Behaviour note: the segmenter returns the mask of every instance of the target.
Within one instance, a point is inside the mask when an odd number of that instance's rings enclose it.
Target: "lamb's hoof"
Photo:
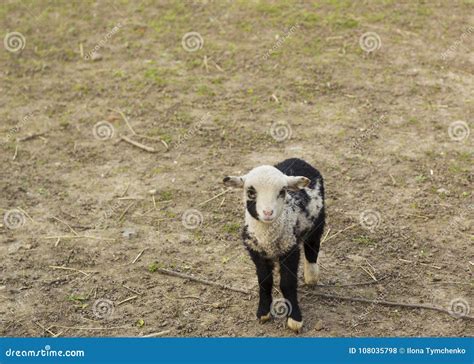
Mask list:
[[[317,263],[312,263],[308,262],[305,258],[304,265],[304,280],[307,285],[314,285],[318,283],[319,277],[319,267]]]
[[[297,321],[291,318],[288,318],[287,325],[289,329],[298,334],[299,333],[301,333],[303,325],[303,321]]]
[[[271,320],[271,313],[266,314],[268,315],[262,315],[259,319],[260,323],[263,324]]]

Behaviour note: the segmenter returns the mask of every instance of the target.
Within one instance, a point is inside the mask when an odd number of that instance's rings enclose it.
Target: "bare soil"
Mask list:
[[[166,336],[293,336],[281,318],[262,325],[256,322],[256,274],[239,238],[244,213],[240,191],[226,191],[221,183],[223,175],[243,173],[257,165],[275,163],[289,157],[301,157],[316,166],[325,177],[328,221],[320,258],[322,273],[321,287],[300,287],[300,301],[305,321],[303,336],[473,336],[474,322],[435,311],[380,306],[318,297],[313,292],[434,305],[447,309],[457,302],[474,312],[473,183],[473,138],[465,133],[472,127],[474,79],[473,1],[359,1],[325,1],[314,2],[172,2],[152,1],[88,2],[7,1],[0,8],[1,35],[19,31],[25,38],[24,48],[13,53],[4,46],[0,51],[0,201],[2,219],[0,229],[0,336],[139,336],[157,333]],[[158,273],[160,267],[252,291],[251,296]],[[378,48],[367,53],[358,42],[362,34],[375,31],[381,42]],[[184,49],[182,39],[187,32],[198,32],[204,43],[194,52]],[[114,135],[105,141],[93,132],[103,120],[113,127]],[[455,121],[463,121],[468,128],[458,140],[448,132]],[[119,139],[121,134],[157,150],[153,154]],[[274,137],[275,122],[292,135],[278,142]],[[373,218],[371,228],[361,221],[361,214]],[[359,286],[340,286],[374,280],[380,282]],[[136,136],[126,124],[119,110],[125,115]]]

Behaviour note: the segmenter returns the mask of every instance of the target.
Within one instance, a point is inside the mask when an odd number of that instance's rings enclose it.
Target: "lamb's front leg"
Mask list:
[[[251,258],[255,264],[258,278],[259,288],[259,303],[257,311],[257,318],[263,323],[270,320],[271,316],[270,312],[272,300],[273,272],[274,263],[270,260],[263,257],[258,253],[249,249]]]
[[[280,258],[280,285],[283,295],[290,305],[289,309],[287,325],[292,331],[299,333],[302,329],[303,325],[303,321],[297,298],[297,281],[300,252],[299,247],[295,246],[289,253],[281,257]]]

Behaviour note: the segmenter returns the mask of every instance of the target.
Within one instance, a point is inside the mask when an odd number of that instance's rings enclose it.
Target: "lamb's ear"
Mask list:
[[[288,176],[287,178],[288,188],[291,190],[296,191],[308,186],[310,184],[311,180],[306,177],[302,176],[296,176],[298,177],[292,176]]]
[[[245,180],[245,176],[226,176],[223,180],[224,185],[225,185],[229,187],[237,187],[242,188],[244,185]]]

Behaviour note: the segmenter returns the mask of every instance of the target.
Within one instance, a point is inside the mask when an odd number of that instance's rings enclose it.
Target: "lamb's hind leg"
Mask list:
[[[271,316],[270,311],[272,299],[273,275],[273,268],[274,264],[271,260],[263,258],[261,255],[254,251],[249,250],[251,258],[255,264],[258,278],[259,288],[259,302],[257,312],[257,318],[263,323],[270,320]]]
[[[304,277],[305,283],[309,285],[313,285],[317,283],[319,278],[319,267],[317,263],[318,256],[320,248],[320,243],[324,228],[324,220],[321,220],[317,222],[315,229],[310,232],[304,239],[304,250],[305,254],[304,267]]]
[[[285,312],[288,317],[287,326],[293,331],[299,333],[302,329],[303,321],[297,298],[297,280],[300,251],[298,246],[295,246],[288,254],[280,258],[280,285],[285,301],[287,312]],[[274,311],[278,311],[277,310],[274,306]]]

